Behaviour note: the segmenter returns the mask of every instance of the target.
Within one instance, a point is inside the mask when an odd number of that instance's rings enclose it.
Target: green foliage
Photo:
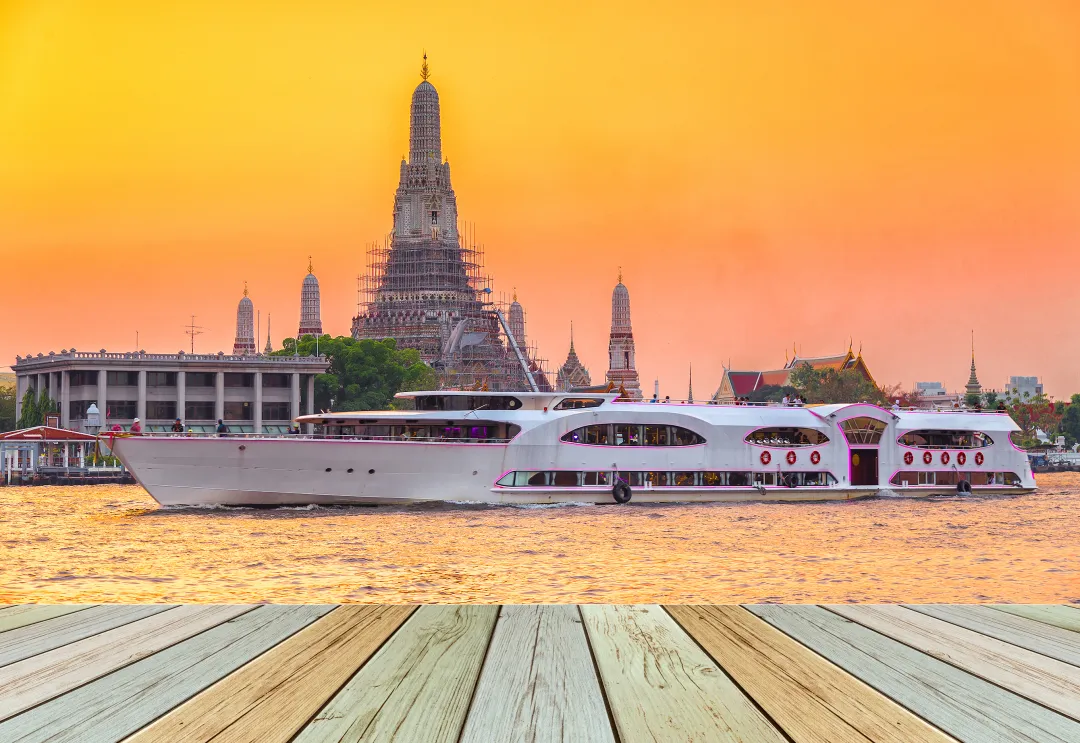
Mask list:
[[[991,391],[984,394],[985,403],[986,408],[995,408],[998,402],[998,393]]]
[[[15,414],[16,404],[16,388],[12,385],[0,384],[0,432],[10,431],[14,429],[16,425],[16,418]]]
[[[970,392],[965,395],[964,401],[966,406],[970,408],[974,408],[982,404],[982,399],[981,394]]]
[[[43,424],[47,415],[54,414],[58,411],[57,403],[48,397],[48,393],[43,393],[40,400],[32,389],[28,389],[23,398],[21,415],[16,424],[19,429],[38,426]]]
[[[797,392],[796,388],[791,386],[769,385],[765,385],[750,393],[748,396],[750,402],[780,402],[786,394],[790,398],[794,397]]]
[[[1026,393],[1022,399],[1014,399],[1006,410],[1020,428],[1021,432],[1014,432],[1011,437],[1014,443],[1023,448],[1028,448],[1038,444],[1037,431],[1041,431],[1052,436],[1057,432],[1063,416],[1042,392],[1032,397]]]
[[[315,383],[315,409],[341,411],[393,409],[404,407],[403,402],[394,400],[394,394],[401,391],[412,391],[437,388],[437,374],[421,360],[419,352],[413,349],[397,349],[395,340],[356,340],[350,337],[333,337],[325,335],[318,339],[318,352],[327,356],[330,362],[328,373],[317,375]],[[315,355],[316,339],[310,335],[299,339],[284,339],[284,350],[275,352],[276,356],[301,355]]]
[[[1074,394],[1071,398],[1071,402],[1063,414],[1059,424],[1059,430],[1061,434],[1065,436],[1067,445],[1071,447],[1080,440],[1080,394]]]
[[[884,393],[857,370],[815,369],[807,362],[792,371],[790,378],[791,384],[800,391],[803,399],[808,403],[849,403],[864,402],[882,405],[886,402]]]

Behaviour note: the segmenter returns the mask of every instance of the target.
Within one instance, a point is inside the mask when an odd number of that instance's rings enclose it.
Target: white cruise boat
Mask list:
[[[416,410],[321,414],[297,418],[300,424],[314,424],[318,434],[287,436],[110,436],[113,451],[154,498],[164,505],[402,504],[435,500],[500,504],[840,500],[872,496],[884,490],[911,496],[1032,492],[1036,487],[1026,454],[1011,443],[1009,434],[1020,429],[1006,413],[892,411],[868,404],[806,406],[677,404],[621,401],[615,394],[458,392],[403,392],[397,397],[413,399]]]

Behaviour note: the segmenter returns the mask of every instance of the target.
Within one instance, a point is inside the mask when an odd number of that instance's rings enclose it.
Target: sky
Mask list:
[[[321,285],[324,330],[348,334],[367,245],[389,233],[400,158],[408,150],[408,107],[425,49],[442,104],[442,133],[462,218],[474,224],[497,295],[515,292],[527,311],[527,334],[553,371],[566,357],[571,321],[578,353],[597,382],[606,371],[611,292],[620,267],[630,295],[642,388],[683,398],[692,364],[696,398],[713,393],[724,369],[776,369],[794,347],[804,355],[842,353],[852,338],[879,384],[942,381],[952,390],[967,382],[973,330],[981,383],[1000,388],[1009,375],[1038,375],[1057,398],[1080,391],[1077,284],[1080,246],[1080,5],[1072,0],[870,3],[864,0],[550,3],[183,2],[153,3],[118,0],[0,0],[0,362],[61,348],[135,350],[170,352],[190,348],[184,325],[196,314],[196,352],[231,351],[237,306],[246,280],[265,335],[268,314],[276,344],[297,329],[301,283],[310,254]]]

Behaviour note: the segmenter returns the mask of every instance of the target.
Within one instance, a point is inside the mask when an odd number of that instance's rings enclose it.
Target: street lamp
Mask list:
[[[96,435],[102,426],[101,421],[101,414],[95,403],[91,403],[86,412],[86,419],[84,425],[87,433]]]

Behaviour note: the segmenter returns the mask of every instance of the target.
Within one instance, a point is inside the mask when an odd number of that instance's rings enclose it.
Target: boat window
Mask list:
[[[569,431],[560,438],[563,442],[594,445],[635,446],[643,445],[652,447],[667,446],[686,446],[704,444],[705,440],[694,432],[681,427],[664,425],[608,424],[594,424]]]
[[[610,479],[610,474],[607,472],[584,472],[583,484],[587,486],[606,486],[611,484]]]
[[[864,416],[845,420],[840,425],[849,444],[878,445],[887,424],[876,419]]]
[[[793,447],[804,446],[815,446],[827,443],[829,439],[824,433],[815,429],[783,427],[771,427],[756,430],[748,434],[744,441],[750,443],[765,446]]]
[[[604,403],[604,398],[565,398],[555,405],[554,410],[581,409],[598,407]]]
[[[549,472],[533,472],[535,473],[530,473],[526,484],[529,486],[543,486],[550,483]]]
[[[420,411],[462,410],[516,410],[522,407],[521,401],[517,397],[498,395],[423,395],[415,398],[416,409]]]
[[[946,471],[898,471],[890,480],[891,484],[903,487],[926,486],[954,486],[961,480],[965,480],[976,486],[1013,486],[1020,483],[1019,476],[1011,472],[959,472],[952,470]]]
[[[905,446],[923,449],[968,449],[988,447],[992,445],[993,441],[986,433],[977,431],[923,430],[907,432],[898,438],[898,443]]]
[[[581,473],[570,471],[555,471],[553,475],[552,485],[556,487],[574,487],[580,485],[580,477]]]

